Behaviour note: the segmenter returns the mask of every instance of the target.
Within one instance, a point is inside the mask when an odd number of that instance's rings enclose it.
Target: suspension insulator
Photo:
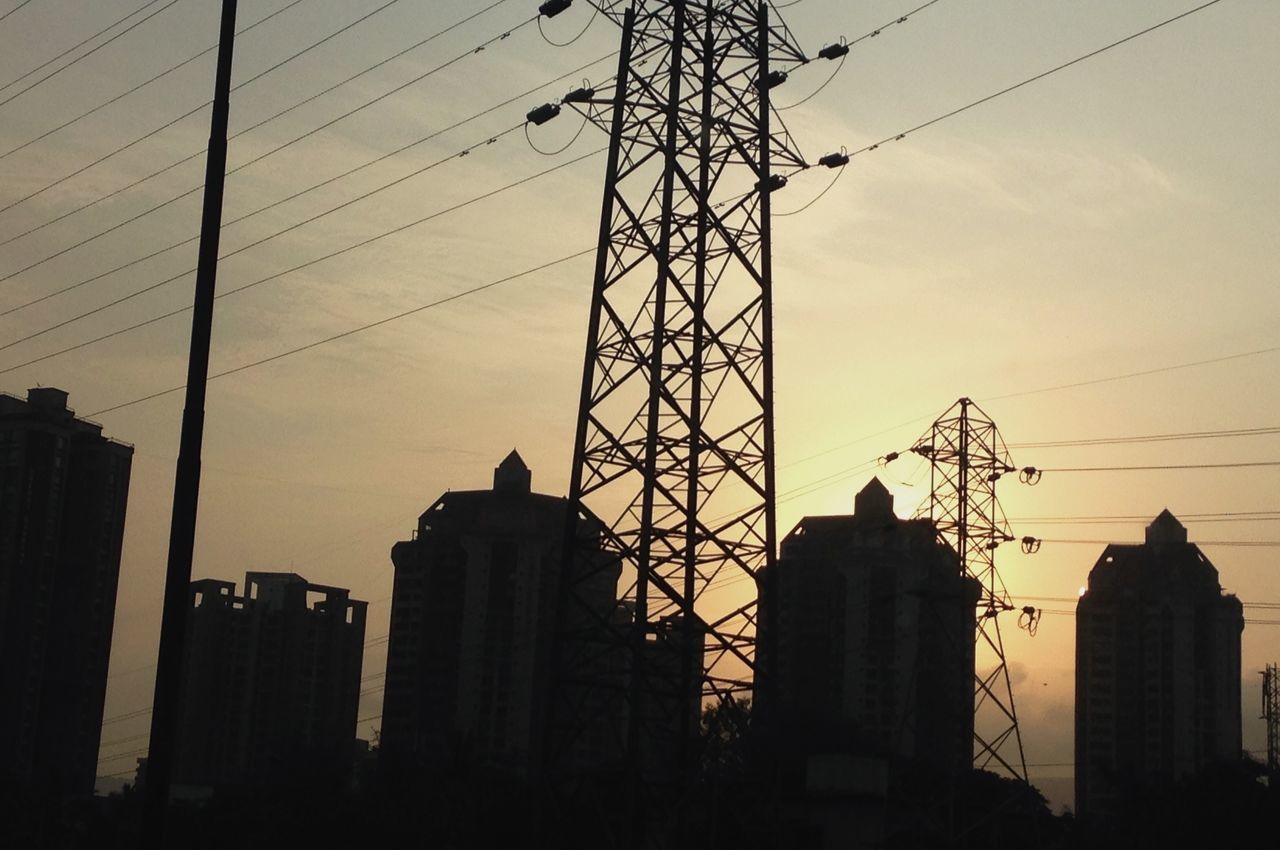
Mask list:
[[[759,181],[755,186],[756,190],[762,193],[771,193],[785,187],[788,181],[784,175],[772,175],[766,180]]]
[[[560,115],[561,109],[559,105],[550,103],[546,103],[538,107],[526,114],[527,121],[537,126],[542,125]]]
[[[772,71],[766,76],[756,82],[756,87],[762,90],[770,90],[779,86],[787,81],[788,75],[782,71]]]
[[[847,55],[850,51],[849,46],[843,41],[822,47],[818,54],[819,57],[827,60],[834,60]]]
[[[553,18],[570,7],[573,0],[547,0],[539,6],[539,13],[548,18]]]

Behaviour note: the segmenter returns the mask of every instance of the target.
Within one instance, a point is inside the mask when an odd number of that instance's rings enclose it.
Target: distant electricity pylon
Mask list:
[[[976,622],[977,663],[994,655],[995,667],[985,674],[975,669],[974,765],[979,768],[999,767],[1015,778],[1027,781],[1027,771],[1010,676],[1000,628],[1000,614],[1015,610],[995,565],[995,552],[1001,544],[1015,540],[996,498],[996,483],[1007,473],[1017,472],[995,424],[969,398],[962,398],[928,429],[910,450],[931,464],[931,494],[917,513],[934,521],[939,535],[958,555],[965,573],[980,583]]]
[[[752,578],[775,558],[775,511],[770,195],[787,181],[778,171],[804,168],[804,161],[770,104],[770,90],[787,79],[779,66],[802,65],[805,56],[767,3],[750,0],[639,0],[595,5],[623,29],[620,61],[611,96],[580,88],[562,98],[611,135],[569,494],[577,531],[566,551],[578,564],[610,562],[620,573],[620,603],[611,618],[596,617],[596,651],[562,650],[560,695],[580,717],[559,725],[585,733],[602,713],[619,718],[621,762],[637,787],[646,831],[686,787],[693,770],[700,703],[711,697],[730,705],[751,692],[755,662],[756,590],[753,581],[721,588],[732,577]],[[599,597],[592,570],[566,569],[561,626]]]
[[[1280,776],[1280,666],[1269,663],[1263,673],[1262,706],[1262,718],[1265,722],[1267,741],[1267,767],[1272,776]]]

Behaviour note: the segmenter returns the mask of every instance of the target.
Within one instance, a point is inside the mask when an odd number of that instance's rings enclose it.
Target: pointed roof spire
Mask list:
[[[1147,545],[1167,544],[1171,543],[1180,544],[1186,544],[1189,540],[1187,530],[1166,507],[1146,529],[1145,536]]]
[[[494,471],[494,491],[506,492],[527,493],[531,492],[531,472],[517,451],[513,449]]]
[[[869,483],[855,496],[855,516],[861,519],[880,520],[894,518],[894,497],[877,477],[873,477]]]

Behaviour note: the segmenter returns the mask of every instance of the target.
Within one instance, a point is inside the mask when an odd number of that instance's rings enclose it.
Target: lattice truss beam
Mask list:
[[[916,514],[933,520],[939,535],[960,557],[963,571],[980,584],[976,621],[977,662],[994,659],[994,666],[986,673],[975,669],[975,766],[983,769],[996,766],[1015,777],[1026,780],[1026,767],[1009,670],[1000,628],[1000,614],[1015,609],[995,565],[995,553],[1001,544],[1015,540],[996,496],[996,484],[1004,474],[1016,471],[995,423],[967,397],[950,408],[911,449],[931,463],[931,495]]]
[[[627,675],[615,678],[634,736],[644,701],[685,701],[750,692],[753,675],[756,596],[754,581],[723,587],[733,577],[753,578],[775,553],[771,323],[770,193],[780,182],[774,175],[804,168],[804,159],[769,104],[770,74],[805,61],[803,54],[767,4],[751,1],[640,0],[599,6],[623,31],[623,47],[613,92],[576,105],[588,119],[611,134],[570,495],[578,511],[578,560],[612,564],[619,570],[619,607],[611,616],[592,618],[608,629],[595,654],[577,658],[577,683],[598,685],[619,645],[625,645]],[[590,608],[595,570],[572,571],[569,604]],[[580,709],[601,710],[601,701],[578,689]],[[664,662],[655,645],[669,646],[670,659]],[[676,708],[686,732],[689,712]]]

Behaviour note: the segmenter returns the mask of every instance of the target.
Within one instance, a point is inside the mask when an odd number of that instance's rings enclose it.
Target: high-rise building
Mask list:
[[[350,599],[348,590],[311,584],[301,576],[289,573],[250,572],[246,576],[244,596],[237,596],[234,582],[207,579],[191,582],[174,773],[174,785],[216,789],[276,786],[300,780],[334,783],[346,779],[354,755],[367,603]]]
[[[102,436],[102,426],[77,417],[67,406],[67,392],[51,388],[30,389],[25,400],[0,394],[0,779],[42,796],[88,795],[93,792],[107,677],[133,448]]]
[[[391,554],[395,570],[380,755],[391,763],[430,776],[455,767],[524,779],[538,772],[554,700],[552,666],[556,649],[558,601],[561,595],[567,500],[531,491],[531,472],[515,450],[495,469],[492,490],[449,491],[422,513],[413,539],[396,543]],[[617,620],[617,565],[597,565],[592,581],[576,583],[588,609],[604,620]],[[585,759],[621,721],[601,714],[598,727],[580,731],[572,745]]]
[[[970,768],[973,754],[973,698],[975,606],[980,591],[976,581],[963,575],[956,554],[939,540],[934,524],[926,519],[901,520],[894,514],[892,494],[875,478],[856,497],[853,515],[804,517],[783,541],[778,563],[761,577],[759,642],[762,710],[798,756],[845,754],[912,763],[939,775],[955,775]]]
[[[1242,605],[1236,597],[1223,593],[1216,568],[1189,539],[1185,527],[1166,509],[1146,528],[1145,543],[1138,545],[1109,544],[1089,574],[1088,586],[1078,601],[1076,623],[1076,808],[1082,818],[1103,819],[1120,811],[1129,795],[1146,792],[1186,776],[1215,759],[1239,757],[1241,749],[1241,661]]]

